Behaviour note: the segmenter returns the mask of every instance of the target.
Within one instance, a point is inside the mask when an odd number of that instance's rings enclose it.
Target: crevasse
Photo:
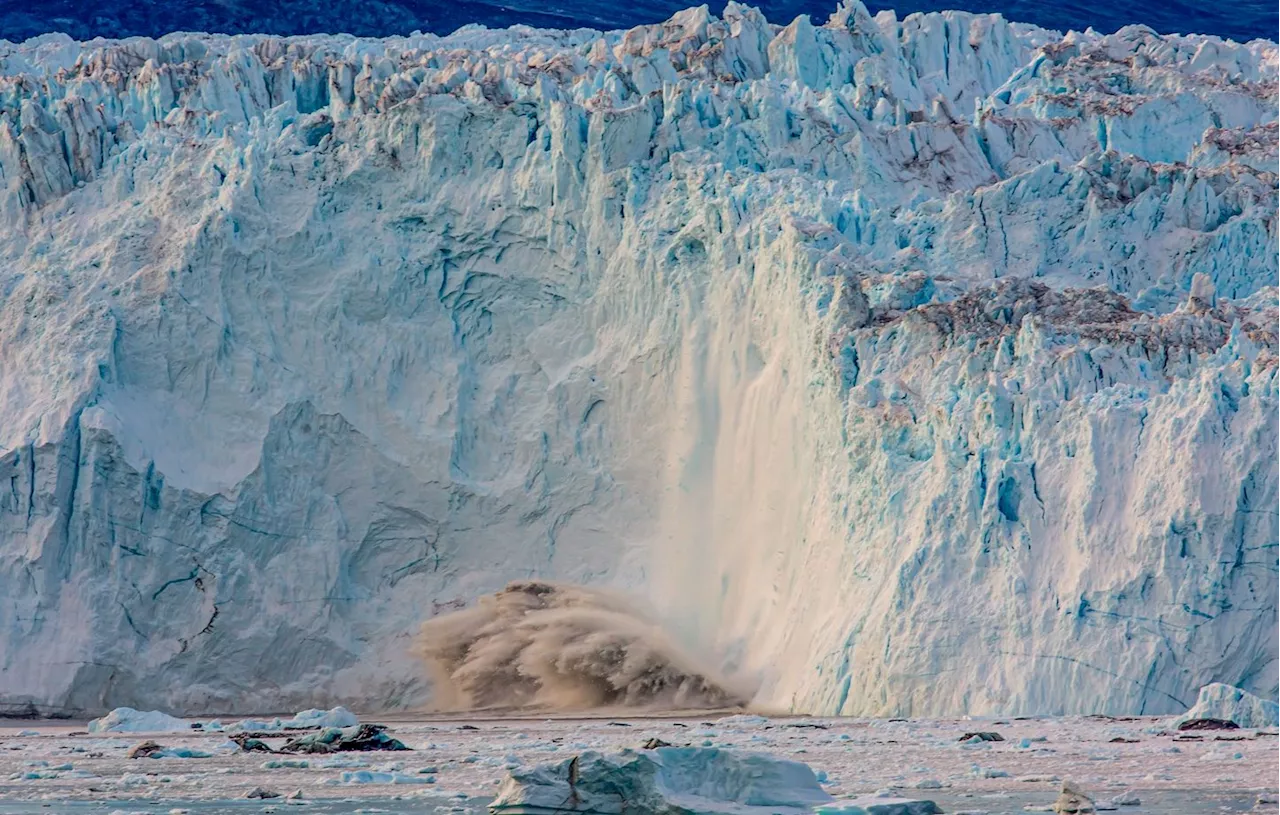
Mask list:
[[[782,28],[735,2],[717,20],[702,7],[626,32],[465,29],[448,37],[349,38],[192,35],[80,43],[53,34],[0,50],[0,475],[0,709],[71,715],[125,705],[191,713],[417,705],[431,693],[406,647],[419,621],[523,576],[617,585],[645,594],[679,635],[758,684],[761,708],[848,714],[1177,712],[1214,680],[1274,698],[1277,690],[1277,46],[1145,30],[1061,34],[966,12],[872,17],[854,0],[820,26],[803,17]]]

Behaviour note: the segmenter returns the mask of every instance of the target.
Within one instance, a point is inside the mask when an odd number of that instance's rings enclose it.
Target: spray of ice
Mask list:
[[[546,582],[514,582],[494,595],[481,598],[479,605],[429,620],[423,625],[416,652],[427,664],[435,687],[435,705],[443,710],[525,707],[568,710],[620,707],[675,709],[740,707],[751,697],[749,691],[724,678],[679,647],[650,617],[625,597],[599,589]]]

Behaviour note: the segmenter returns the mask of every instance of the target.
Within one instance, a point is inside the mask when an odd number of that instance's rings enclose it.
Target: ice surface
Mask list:
[[[1263,728],[1280,726],[1280,706],[1277,702],[1260,698],[1238,688],[1220,683],[1214,683],[1201,688],[1195,705],[1182,715],[1174,719],[1170,724],[1174,727],[1192,719],[1209,718],[1231,721],[1243,728]]]
[[[87,729],[91,733],[126,732],[189,732],[192,728],[191,724],[184,720],[159,711],[140,711],[126,707],[118,707],[103,717],[89,721]]]
[[[662,747],[648,751],[624,751],[617,754],[585,753],[568,760],[512,771],[489,808],[492,813],[548,813],[562,811],[566,801],[573,801],[575,811],[621,815],[652,813],[659,815],[734,815],[802,813],[811,811],[814,806],[831,801],[831,796],[821,789],[811,769],[805,764],[762,754],[693,747]]]
[[[875,714],[1067,712],[1178,714],[1212,681],[1273,698],[1277,691],[1276,44],[1126,30],[1058,34],[978,14],[871,15],[854,1],[827,19],[774,25],[739,3],[624,32],[489,30],[381,39],[199,35],[78,43],[53,34],[0,50],[0,475],[0,699],[6,709],[68,715],[126,705],[201,714],[347,705],[358,710],[425,704],[431,690],[407,648],[420,622],[520,579],[542,578],[628,589],[647,596],[685,645],[757,688],[764,709]]]

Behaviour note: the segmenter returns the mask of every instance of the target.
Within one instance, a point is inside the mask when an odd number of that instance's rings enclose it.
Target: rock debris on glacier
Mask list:
[[[646,593],[681,636],[760,688],[756,702],[770,708],[849,713],[1182,712],[1211,680],[1274,698],[1277,690],[1276,44],[1126,30],[1060,34],[965,12],[874,18],[852,1],[819,26],[802,17],[782,27],[733,2],[718,20],[701,7],[629,32],[506,30],[380,39],[199,35],[78,43],[55,34],[0,47],[0,460],[0,701],[6,710],[69,714],[127,705],[181,712],[418,704],[430,694],[406,645],[420,621],[523,577],[607,583]]]

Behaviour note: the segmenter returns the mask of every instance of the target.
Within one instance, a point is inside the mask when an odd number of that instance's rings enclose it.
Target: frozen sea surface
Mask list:
[[[1052,804],[1061,779],[1072,779],[1100,802],[1130,792],[1142,800],[1139,807],[1122,806],[1120,811],[1169,814],[1275,811],[1274,805],[1254,806],[1260,792],[1275,793],[1277,738],[1274,730],[1204,733],[1198,741],[1163,729],[1166,720],[1151,718],[924,719],[894,720],[781,718],[711,715],[686,718],[556,719],[422,719],[392,724],[394,734],[413,748],[413,752],[274,757],[269,755],[219,752],[222,734],[156,734],[162,745],[195,747],[215,754],[207,759],[127,759],[126,750],[146,735],[102,739],[73,724],[44,725],[27,722],[0,723],[0,815],[34,812],[240,813],[296,810],[282,800],[244,800],[245,793],[258,787],[285,794],[301,789],[308,813],[483,811],[509,768],[563,760],[581,751],[632,749],[653,736],[668,742],[767,752],[808,763],[837,800],[884,790],[937,801],[946,812],[1022,813]],[[359,767],[401,778],[419,776],[434,780],[418,784],[342,783]],[[961,736],[971,731],[996,731],[1005,741],[961,744]]]

